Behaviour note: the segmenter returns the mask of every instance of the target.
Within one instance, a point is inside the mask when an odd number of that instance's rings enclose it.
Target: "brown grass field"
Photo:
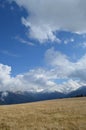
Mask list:
[[[86,98],[73,98],[71,99],[61,99],[48,101],[44,101],[40,102],[23,104],[15,105],[0,106],[0,130],[86,130]]]

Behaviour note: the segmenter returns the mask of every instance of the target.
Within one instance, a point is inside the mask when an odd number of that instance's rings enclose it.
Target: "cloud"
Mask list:
[[[75,62],[72,62],[68,56],[64,54],[61,54],[63,53],[57,51],[53,48],[51,48],[47,50],[45,54],[45,58],[48,65],[52,66],[53,70],[53,72],[56,72],[57,74],[57,79],[58,77],[61,78],[67,78],[78,79],[82,81],[86,82],[86,54],[80,58],[80,59]]]
[[[45,91],[54,91],[69,92],[72,90],[74,90],[83,85],[86,85],[86,54],[82,57],[76,61],[74,62],[65,54],[62,53],[58,51],[53,48],[51,48],[46,51],[45,56],[46,65],[44,69],[40,67],[32,70],[30,70],[26,73],[22,74],[19,74],[14,77],[11,76],[11,66],[0,64],[0,91],[4,91],[8,90],[11,91],[38,91],[36,92]],[[85,3],[86,5],[86,0],[57,0],[9,0],[10,2],[15,1],[22,9],[22,7],[26,10],[28,14],[27,18],[26,18],[22,16],[21,20],[23,25],[27,28],[29,37],[34,38],[40,41],[42,45],[46,40],[59,43],[60,41],[57,37],[55,32],[61,30],[67,30],[76,33],[82,33],[86,32],[86,13],[85,15],[86,11]],[[22,43],[33,46],[34,44],[19,37],[17,37],[17,41],[18,40]],[[74,42],[74,41],[73,37],[69,40],[65,41],[66,45],[69,42]],[[6,51],[3,51],[3,54],[12,55],[13,55]],[[60,83],[58,83],[58,80],[64,80]],[[86,46],[85,43],[84,46]]]
[[[22,8],[22,7],[26,10],[28,14],[27,18],[24,18],[22,15],[22,22],[26,27],[28,29],[29,37],[31,37],[37,39],[42,43],[46,41],[46,40],[57,41],[59,42],[59,39],[56,37],[55,32],[59,30],[65,30],[76,33],[82,33],[86,32],[86,9],[85,4],[86,6],[86,0],[67,0],[34,0],[7,0],[11,2],[14,1],[15,1],[17,5]]]
[[[17,75],[16,77],[12,77],[11,74],[11,67],[10,67],[6,65],[0,64],[0,91],[31,91],[35,92],[34,91],[38,92],[43,91],[56,91],[54,90],[62,91],[59,89],[63,89],[59,87],[56,83],[51,80],[54,77],[48,75],[52,75],[51,72],[49,72],[41,68],[30,70],[30,71],[26,73],[21,75]]]
[[[71,72],[73,72],[75,68],[74,67],[74,63],[72,63],[69,59],[69,57],[64,54],[60,53],[62,52],[56,51],[53,47],[49,49],[48,49],[45,54],[45,59],[49,67],[50,66],[55,69],[52,70],[55,71],[57,74],[57,78],[67,78]]]
[[[86,42],[85,41],[81,43],[80,43],[76,46],[77,48],[82,47],[80,48],[86,49]]]
[[[1,100],[4,101],[4,97],[7,97],[8,96],[8,92],[4,92],[6,91],[2,92],[1,96]]]
[[[19,57],[19,55],[15,54],[12,53],[6,50],[4,50],[0,51],[0,53],[1,53],[8,56],[15,57]]]
[[[86,61],[86,55],[85,55],[75,62],[70,61],[70,58],[66,55],[60,52],[59,52],[53,48],[51,48],[47,50],[45,54],[46,65],[45,68],[41,68],[41,67],[34,69],[28,71],[28,72],[21,74],[19,74],[14,77],[11,76],[11,67],[6,65],[0,64],[0,91],[30,91],[34,92],[49,91],[57,91],[67,93],[78,88],[83,85],[86,85]],[[59,81],[62,80],[59,84],[58,80]]]
[[[33,91],[37,92],[44,91],[49,91],[49,89],[50,89],[56,85],[55,83],[51,81],[47,78],[45,77],[47,77],[46,72],[44,69],[40,68],[31,70],[28,72],[24,74],[18,75],[15,76],[17,77],[12,77],[11,74],[11,67],[6,65],[0,64],[0,91],[31,91],[35,92]]]
[[[51,40],[53,43],[54,41],[60,43],[60,39],[59,39],[53,34],[52,30],[49,25],[44,25],[44,24],[40,26],[40,25],[37,24],[37,25],[30,23],[27,22],[29,21],[24,18],[22,18],[22,22],[28,29],[29,27],[29,36],[30,38],[34,38],[38,40],[39,40],[39,41],[41,44],[48,40]]]
[[[15,39],[22,43],[30,46],[34,46],[34,43],[28,41],[20,37],[16,36]]]
[[[73,43],[74,41],[74,39],[72,38],[70,39],[68,39],[64,40],[64,44]]]
[[[79,61],[75,63],[75,71],[74,71],[69,75],[75,78],[77,78],[81,80],[82,81],[86,82],[86,54],[79,60],[77,60]]]
[[[4,88],[7,87],[11,79],[10,74],[11,76],[11,67],[6,65],[0,64],[0,90],[4,89],[2,90],[6,89]]]

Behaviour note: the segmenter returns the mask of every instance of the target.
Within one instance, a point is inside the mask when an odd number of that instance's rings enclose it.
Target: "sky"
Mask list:
[[[25,0],[0,0],[0,91],[17,91],[46,92],[50,92],[57,91],[67,93],[77,89],[82,86],[86,86],[86,0],[53,0]]]

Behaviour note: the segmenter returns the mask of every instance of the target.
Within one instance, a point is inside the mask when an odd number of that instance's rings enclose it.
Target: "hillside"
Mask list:
[[[64,99],[53,100],[49,101],[45,101],[33,103],[17,105],[14,105],[0,106],[0,130],[86,130],[86,98],[84,97],[80,98]]]

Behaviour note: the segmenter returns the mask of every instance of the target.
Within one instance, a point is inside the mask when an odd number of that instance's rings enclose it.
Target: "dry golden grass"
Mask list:
[[[63,99],[47,101],[39,102],[35,103],[23,104],[18,105],[4,106],[0,106],[0,130],[86,130],[86,98],[75,98],[71,99]]]

